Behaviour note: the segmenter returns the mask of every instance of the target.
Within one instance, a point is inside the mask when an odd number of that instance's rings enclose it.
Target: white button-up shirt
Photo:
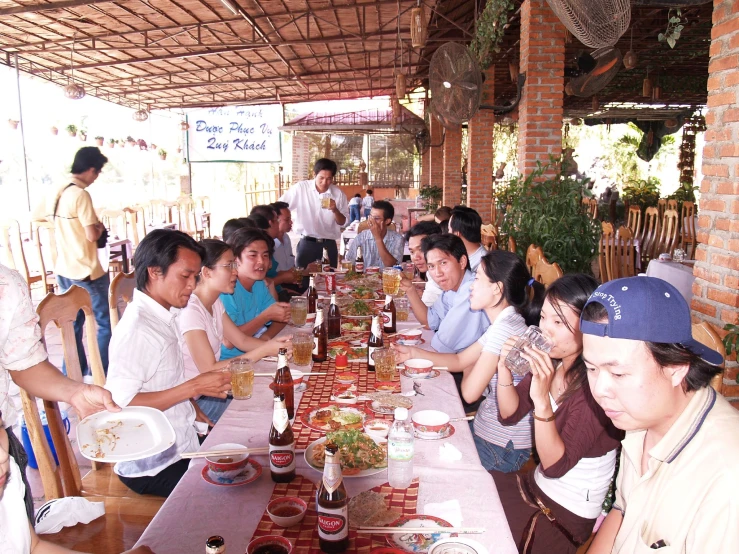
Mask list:
[[[321,195],[316,188],[314,180],[308,180],[295,183],[279,200],[287,203],[295,221],[295,232],[301,235],[318,238],[339,240],[341,233],[341,228],[336,222],[333,212],[329,210],[321,208]],[[340,188],[331,184],[327,192],[336,203],[336,208],[348,219],[349,212],[347,198]]]
[[[144,293],[136,289],[133,299],[113,333],[109,349],[109,364],[106,388],[110,390],[116,403],[123,407],[128,405],[138,393],[162,391],[176,387],[186,380],[176,318],[178,309],[168,310]],[[180,454],[186,451],[196,451],[200,446],[194,426],[195,412],[190,400],[184,400],[163,412],[173,426],[176,437],[175,444],[160,454],[137,461],[116,463],[114,470],[118,475],[126,477],[154,476],[167,467],[180,460]]]
[[[9,396],[10,380],[9,371],[18,371],[27,369],[47,360],[47,353],[41,341],[41,332],[38,324],[39,318],[34,309],[30,296],[28,286],[18,272],[0,264],[0,411],[2,411],[3,425],[8,428],[16,423],[17,414],[13,401]]]

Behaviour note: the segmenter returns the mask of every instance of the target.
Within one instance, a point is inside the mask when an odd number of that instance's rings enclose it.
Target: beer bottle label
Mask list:
[[[294,451],[295,444],[294,442],[289,445],[270,445],[269,448],[270,470],[276,473],[288,473],[294,470],[296,466],[296,463]]]
[[[384,327],[388,328],[393,326],[393,315],[391,311],[382,311],[381,314],[383,319],[383,323]]]
[[[356,262],[355,265],[355,272],[358,273],[362,273],[364,270],[364,263],[362,262]]]
[[[283,403],[283,409],[276,409],[273,414],[273,424],[275,428],[279,433],[283,433],[287,427],[289,423],[289,419],[287,409],[285,408]]]
[[[312,354],[316,356],[318,355],[319,345],[318,347],[319,342],[318,337],[314,337],[313,340],[313,347]]]
[[[317,505],[318,527],[319,538],[330,541],[338,541],[348,537],[348,505],[334,509],[327,508]]]
[[[379,347],[368,346],[368,365],[374,367],[375,365],[375,361],[373,358],[373,354],[378,348]]]
[[[342,474],[340,465],[337,463],[327,463],[325,466],[323,476],[323,483],[327,491],[331,493],[338,489],[342,481]]]

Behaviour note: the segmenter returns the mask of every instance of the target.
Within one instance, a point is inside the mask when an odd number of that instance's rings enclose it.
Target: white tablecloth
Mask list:
[[[646,272],[647,276],[660,278],[668,282],[678,289],[690,306],[692,298],[692,286],[695,279],[693,272],[693,267],[674,262],[663,262],[656,259],[652,259],[649,264]]]

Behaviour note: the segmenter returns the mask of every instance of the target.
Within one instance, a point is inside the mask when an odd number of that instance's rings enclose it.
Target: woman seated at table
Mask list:
[[[592,397],[587,380],[587,371],[582,358],[582,334],[579,328],[580,314],[589,296],[598,286],[592,277],[580,274],[562,276],[548,288],[541,312],[540,327],[554,344],[549,354],[526,347],[521,355],[530,363],[531,372],[516,386],[511,372],[503,362],[517,338],[510,338],[502,348],[498,365],[497,397],[500,421],[505,425],[515,425],[533,410],[535,443],[540,465],[523,475],[496,473],[492,474],[514,538],[521,553],[575,553],[578,547],[589,539],[614,474],[617,450],[622,433],[615,428]]]
[[[399,362],[411,358],[421,358],[433,361],[435,365],[446,366],[450,372],[462,372],[461,393],[466,401],[473,402],[482,395],[486,395],[470,425],[481,462],[486,469],[507,472],[517,471],[530,458],[532,443],[531,415],[524,417],[515,426],[505,427],[498,422],[498,410],[495,393],[497,386],[497,370],[501,347],[511,336],[523,334],[529,324],[537,324],[544,295],[544,286],[533,280],[523,261],[514,253],[495,249],[484,256],[476,271],[475,278],[470,288],[470,308],[474,310],[484,310],[492,324],[477,341],[459,353],[438,353],[414,347],[396,346]],[[516,383],[524,377],[516,376]]]
[[[183,354],[185,372],[188,379],[195,377],[200,373],[228,369],[230,360],[220,361],[221,345],[227,341],[246,353],[238,357],[247,357],[252,360],[258,360],[263,357],[277,354],[279,348],[289,346],[289,337],[276,338],[267,342],[242,333],[226,313],[219,294],[233,294],[237,277],[235,256],[230,246],[220,240],[207,239],[200,242],[206,251],[200,276],[195,290],[191,295],[187,305],[179,315],[179,325],[181,336],[180,344]],[[196,401],[204,413],[215,424],[231,401],[227,399],[202,396]]]

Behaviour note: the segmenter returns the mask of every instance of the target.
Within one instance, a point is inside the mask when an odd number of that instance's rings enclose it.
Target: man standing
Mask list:
[[[469,262],[469,267],[470,271],[475,272],[482,258],[487,251],[481,243],[481,232],[482,220],[479,214],[476,210],[463,206],[456,206],[452,209],[449,221],[449,232],[461,238],[465,246]]]
[[[76,285],[83,288],[90,294],[93,312],[97,325],[97,340],[103,367],[107,374],[108,362],[108,351],[111,334],[108,300],[108,292],[110,281],[108,274],[101,266],[97,253],[97,242],[105,230],[103,224],[99,222],[89,193],[86,189],[95,182],[108,160],[97,147],[82,147],[76,154],[73,162],[71,182],[60,188],[53,197],[48,198],[34,213],[33,220],[48,220],[54,224],[57,248],[57,259],[55,267],[56,279],[61,293]],[[82,332],[85,316],[81,310],[74,325],[78,353],[83,376],[91,376],[82,342]]]
[[[406,233],[404,238],[408,244],[411,260],[418,272],[421,278],[427,281],[421,299],[425,306],[431,307],[441,295],[443,291],[435,282],[428,269],[422,247],[422,242],[425,237],[432,235],[438,235],[442,234],[440,225],[433,221],[422,221],[417,223]],[[403,278],[401,285],[404,291],[413,286],[412,282]]]
[[[736,475],[739,471],[739,413],[710,386],[711,379],[721,371],[722,355],[692,338],[690,309],[679,291],[665,281],[649,277],[634,277],[614,280],[602,285],[592,294],[581,315],[580,329],[583,333],[583,358],[592,395],[616,427],[628,432],[623,442],[613,507],[597,534],[588,552],[622,554],[653,551],[686,554],[733,554],[739,552],[739,528],[736,524],[739,502],[735,492]]]
[[[311,263],[322,258],[323,248],[327,250],[332,267],[336,267],[338,263],[338,253],[336,241],[340,239],[341,229],[348,217],[348,204],[345,194],[332,183],[338,167],[334,161],[322,157],[314,165],[314,179],[299,182],[292,186],[279,200],[288,204],[296,219],[296,230],[302,237],[297,246],[296,264],[301,267],[306,267]]]
[[[359,233],[349,245],[346,256],[349,261],[355,261],[358,247],[361,246],[365,267],[380,267],[378,268],[392,267],[403,260],[404,240],[402,235],[388,228],[394,218],[394,208],[390,202],[384,201],[377,201],[371,210],[368,220],[369,228]]]
[[[370,214],[372,208],[374,204],[373,189],[368,189],[365,196],[362,200],[361,204],[363,212],[363,217],[367,218]]]

